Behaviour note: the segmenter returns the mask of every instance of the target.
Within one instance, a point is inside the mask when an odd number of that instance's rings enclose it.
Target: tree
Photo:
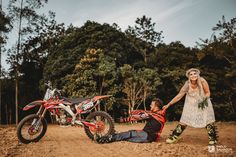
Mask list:
[[[236,31],[236,18],[231,19],[229,22],[226,22],[225,18],[223,15],[221,20],[212,29],[216,35],[214,35],[214,41],[212,37],[203,41],[210,41],[205,43],[201,45],[199,52],[197,54],[198,59],[200,63],[201,68],[204,72],[205,76],[209,81],[210,86],[212,91],[212,98],[215,109],[216,114],[216,118],[224,120],[235,119],[236,111],[235,100],[234,100],[236,88],[236,74],[235,59],[236,61],[235,54],[236,50],[235,44],[236,34],[235,29]]]
[[[21,84],[24,88],[21,89],[21,92],[28,93],[28,97],[21,96],[22,99],[21,102],[27,102],[32,100],[33,99],[40,98],[42,97],[41,92],[40,92],[44,84],[43,82],[39,83],[43,77],[43,70],[45,65],[47,61],[48,56],[51,52],[54,45],[56,45],[59,39],[63,36],[64,36],[65,32],[64,24],[57,24],[55,20],[55,13],[51,12],[49,12],[49,18],[43,17],[41,22],[38,25],[35,31],[35,35],[34,35],[27,37],[26,41],[22,44],[22,53],[18,55],[21,61],[19,65],[19,71],[22,75],[20,79],[21,83]]]
[[[84,57],[80,59],[79,63],[76,65],[74,73],[70,75],[67,75],[67,78],[68,82],[65,86],[64,88],[67,94],[71,96],[84,97],[93,96],[93,94],[97,95],[98,94],[96,81],[94,80],[93,75],[95,72],[96,67],[97,67],[99,55],[102,51],[103,50],[97,49],[99,50],[93,49],[88,49],[87,51],[86,49],[85,55]]]
[[[87,49],[84,57],[80,59],[79,63],[77,64],[75,68],[74,73],[66,76],[67,82],[67,83],[64,87],[64,89],[68,95],[78,97],[90,97],[96,95],[100,95],[109,94],[114,95],[117,91],[117,90],[115,82],[117,78],[116,66],[115,65],[114,59],[112,59],[106,56],[104,56],[104,52],[100,49]],[[98,109],[100,110],[100,106],[98,106],[99,108]]]
[[[144,110],[146,110],[146,100],[150,95],[154,95],[151,93],[156,92],[158,86],[162,84],[160,77],[157,72],[158,71],[148,68],[144,68],[139,70],[138,71],[138,76],[140,76],[140,80],[142,84],[143,88],[143,99],[142,101],[144,106]]]
[[[123,89],[122,91],[126,94],[125,103],[128,105],[129,113],[133,110],[134,110],[135,105],[137,105],[141,104],[143,99],[142,95],[143,89],[144,89],[142,84],[140,80],[136,70],[131,66],[127,64],[126,64],[122,67],[120,67],[120,72],[123,79]]]
[[[139,18],[137,18],[135,22],[137,24],[133,27],[129,26],[127,30],[126,29],[126,34],[132,38],[134,42],[137,47],[141,52],[142,56],[143,54],[144,63],[147,65],[149,54],[153,51],[154,45],[155,47],[157,43],[162,42],[162,31],[158,32],[155,31],[155,27],[156,23],[152,23],[151,18],[149,18],[144,15],[143,17]]]
[[[20,54],[22,36],[27,34],[29,33],[33,33],[33,29],[38,26],[37,25],[38,21],[41,17],[36,13],[35,9],[38,9],[43,6],[44,3],[47,3],[47,0],[40,0],[32,1],[26,0],[25,2],[21,0],[19,5],[18,2],[20,1],[12,0],[9,3],[9,8],[8,6],[9,14],[10,16],[13,21],[19,21],[18,34],[18,38],[17,47],[12,49],[13,51],[8,55],[12,56],[10,61],[15,73],[16,89],[15,87],[16,92],[15,96],[16,114],[16,125],[18,122],[18,109],[19,99],[18,101],[19,91],[19,52]],[[23,22],[25,21],[26,23]],[[21,26],[23,25],[24,27]]]
[[[4,33],[8,33],[11,29],[12,27],[10,23],[10,18],[7,16],[5,14],[2,10],[2,4],[0,4],[0,125],[2,122],[2,66],[1,62],[2,54],[2,46],[6,41],[5,42],[6,36],[5,37]]]
[[[104,56],[103,51],[100,49],[87,49],[84,57],[80,59],[79,63],[76,65],[74,73],[70,75],[67,75],[67,78],[68,82],[65,87],[65,91],[67,91],[68,95],[73,96],[85,97],[97,95],[109,94],[113,94],[112,88],[113,89],[112,85],[116,85],[114,83],[116,79],[116,69],[115,65],[114,60],[108,60],[108,58]]]
[[[131,66],[127,64],[124,65],[124,66],[120,68],[120,72],[123,79],[123,90],[122,90],[126,95],[126,104],[128,104],[129,110],[130,111],[132,111],[135,107],[135,105],[137,110],[142,103],[143,103],[145,111],[146,109],[146,99],[151,95],[155,95],[151,92],[156,92],[157,88],[161,83],[161,81],[156,71],[152,69],[147,68],[135,69]]]
[[[6,36],[4,36],[4,33],[8,33],[12,28],[12,26],[10,22],[11,22],[10,19],[11,18],[7,16],[2,10],[1,5],[0,8],[0,43],[1,45],[6,42]]]
[[[235,59],[236,61],[235,55],[235,51],[231,46],[226,43],[221,43],[223,42],[218,41],[205,46],[205,47],[198,52],[201,53],[200,57],[198,58],[200,63],[201,68],[204,73],[204,77],[208,80],[211,90],[211,95],[214,106],[215,104],[216,117],[220,119],[226,119],[224,120],[232,119],[235,115],[236,114],[235,109],[236,109],[234,97],[235,97],[236,89],[236,74]]]
[[[117,68],[127,63],[134,64],[137,60],[141,60],[141,56],[136,50],[130,42],[130,41],[125,35],[125,34],[117,30],[113,27],[107,24],[100,24],[95,22],[87,21],[81,28],[74,27],[69,30],[66,30],[67,33],[59,40],[58,44],[53,47],[53,52],[49,54],[47,62],[44,69],[44,80],[48,80],[51,79],[57,86],[61,88],[67,83],[65,77],[70,74],[72,74],[74,70],[80,59],[84,57],[86,50],[91,49],[102,50],[105,58],[108,58],[108,60],[113,59],[114,63]]]
[[[222,31],[219,33],[219,37],[218,37],[220,41],[228,43],[232,48],[234,48],[235,51],[236,49],[236,17],[233,18],[228,22],[227,23],[224,16],[222,16],[222,20],[221,21],[219,20],[215,27],[212,28],[213,31]]]

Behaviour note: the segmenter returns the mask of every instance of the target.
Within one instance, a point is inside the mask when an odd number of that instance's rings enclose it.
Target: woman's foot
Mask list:
[[[171,144],[177,142],[180,138],[178,136],[174,135],[172,136],[170,136],[166,141],[166,143]]]
[[[176,142],[181,138],[179,137],[185,129],[187,127],[184,125],[178,124],[175,129],[170,136],[166,141],[166,143],[171,144]]]
[[[216,145],[218,140],[218,136],[217,127],[213,124],[208,124],[206,127],[208,133],[209,141],[209,145]]]
[[[217,144],[217,140],[209,140],[209,145],[216,145]]]

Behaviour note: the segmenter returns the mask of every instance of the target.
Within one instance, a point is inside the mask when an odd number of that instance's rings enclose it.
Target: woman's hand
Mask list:
[[[161,108],[165,109],[169,108],[170,105],[168,104],[166,105],[165,105]]]

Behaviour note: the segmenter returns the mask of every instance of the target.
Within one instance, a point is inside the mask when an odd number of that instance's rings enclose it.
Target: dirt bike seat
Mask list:
[[[64,101],[66,101],[70,103],[71,105],[78,104],[86,100],[89,100],[91,98],[67,98],[63,97]]]

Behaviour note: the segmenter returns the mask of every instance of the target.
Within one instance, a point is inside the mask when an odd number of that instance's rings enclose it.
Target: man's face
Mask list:
[[[157,111],[159,109],[156,105],[154,101],[152,101],[150,106],[150,110],[153,111]]]

